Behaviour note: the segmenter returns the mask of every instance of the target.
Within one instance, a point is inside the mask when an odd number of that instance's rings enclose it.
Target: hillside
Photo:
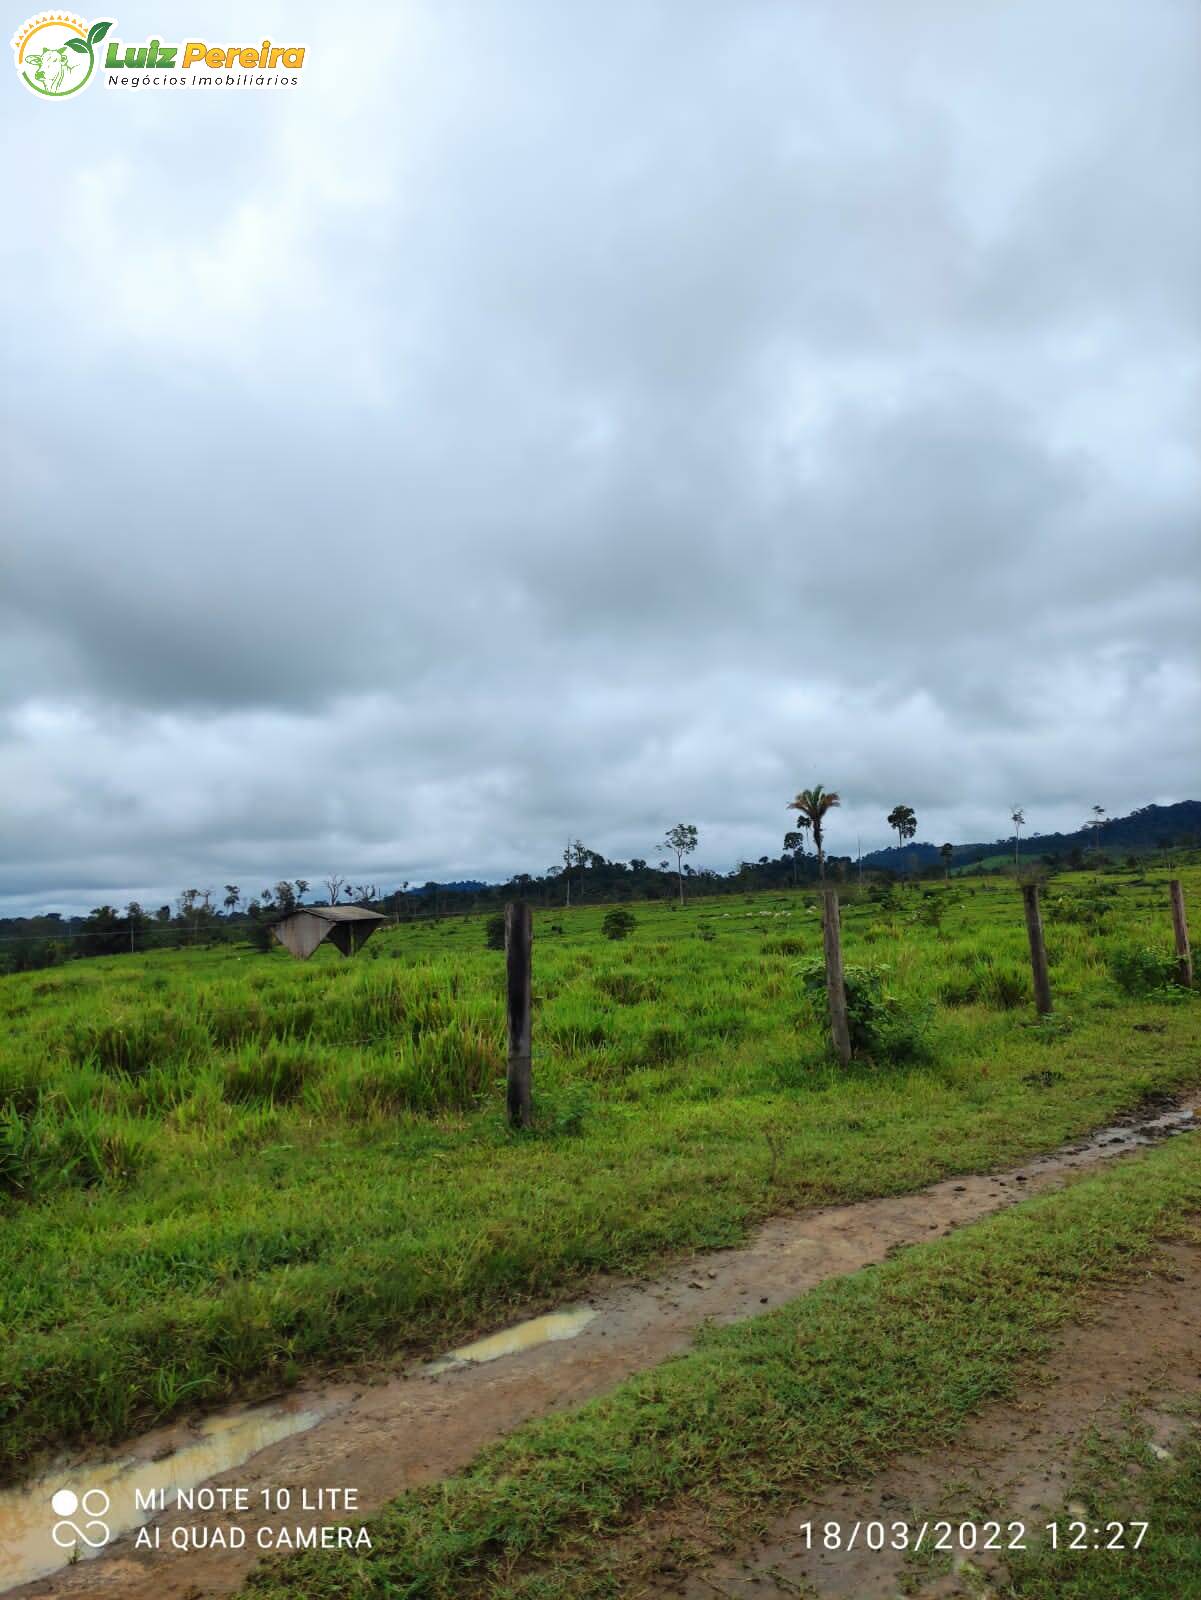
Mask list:
[[[1137,809],[1125,817],[1106,819],[1100,842],[1102,850],[1114,854],[1135,853],[1181,845],[1201,844],[1201,801],[1187,800],[1166,806],[1150,805]],[[1046,854],[1068,857],[1074,850],[1094,849],[1096,842],[1092,828],[1083,827],[1073,833],[1023,833],[1022,852],[1035,858]],[[864,865],[902,872],[939,861],[939,843],[913,842],[903,848],[889,847],[864,855]],[[956,867],[984,860],[988,857],[1012,852],[1012,835],[991,841],[955,845],[953,863]]]

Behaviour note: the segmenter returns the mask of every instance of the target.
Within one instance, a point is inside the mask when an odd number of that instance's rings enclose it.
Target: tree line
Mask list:
[[[110,905],[95,907],[86,918],[65,918],[60,914],[0,920],[0,973],[52,966],[75,958],[222,941],[249,941],[262,950],[273,947],[272,923],[306,904],[361,906],[402,922],[474,913],[520,897],[543,907],[669,899],[683,906],[687,894],[717,896],[856,879],[862,883],[908,882],[950,874],[957,857],[964,866],[977,860],[971,852],[994,847],[917,846],[902,859],[902,870],[826,850],[831,814],[842,805],[839,793],[817,784],[797,792],[784,808],[795,813],[794,824],[783,833],[780,854],[742,861],[725,872],[691,865],[701,839],[698,825],[681,821],[666,830],[651,859],[610,860],[578,839],[569,839],[559,859],[538,875],[520,871],[503,883],[413,884],[407,880],[389,893],[334,872],[315,885],[301,876],[249,893],[231,881],[220,890],[184,888],[172,903],[149,910],[132,900],[121,911]],[[1081,834],[1092,848],[1034,852],[1034,861],[1051,869],[1101,865],[1107,826],[1119,833],[1163,808],[1147,807],[1127,818],[1110,818],[1095,804]],[[915,837],[918,823],[914,807],[898,802],[884,818],[903,852]],[[1016,804],[1010,811],[1014,868],[1020,869],[1025,810]],[[1201,812],[1197,802],[1181,802],[1171,812]],[[1154,848],[1165,848],[1178,841],[1155,833]],[[1027,846],[1040,839],[1032,832]]]

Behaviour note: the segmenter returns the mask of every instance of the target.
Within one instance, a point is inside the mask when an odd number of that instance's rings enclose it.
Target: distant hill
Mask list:
[[[1109,854],[1137,853],[1187,844],[1201,844],[1201,801],[1189,800],[1166,806],[1148,805],[1124,817],[1106,819],[1100,840],[1100,849]],[[1032,860],[1044,855],[1069,856],[1073,850],[1093,849],[1098,843],[1091,828],[1082,828],[1072,833],[1022,833],[1021,854]],[[914,841],[903,848],[889,847],[864,856],[864,865],[904,873],[918,865],[927,866],[940,861],[939,844]],[[992,841],[955,845],[952,866],[965,866],[999,854],[1012,853],[1013,835]]]

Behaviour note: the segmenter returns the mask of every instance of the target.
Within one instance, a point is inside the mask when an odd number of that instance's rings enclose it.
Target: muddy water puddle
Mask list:
[[[0,1492],[0,1591],[48,1575],[77,1560],[90,1559],[119,1535],[144,1525],[157,1513],[193,1498],[197,1509],[207,1509],[212,1494],[198,1488],[218,1474],[243,1463],[263,1449],[316,1424],[322,1414],[316,1410],[288,1410],[278,1406],[253,1408],[210,1418],[193,1430],[194,1437],[160,1458],[132,1454],[109,1461],[59,1466],[20,1488]]]
[[[575,1337],[598,1315],[597,1310],[587,1307],[568,1308],[531,1319],[450,1352],[424,1368],[425,1374],[432,1376],[464,1366],[488,1362],[551,1342],[557,1342]]]

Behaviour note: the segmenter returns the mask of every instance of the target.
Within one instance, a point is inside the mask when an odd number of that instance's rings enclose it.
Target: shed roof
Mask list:
[[[297,905],[279,917],[276,921],[284,921],[291,917],[299,915],[311,915],[328,922],[375,921],[387,921],[386,916],[358,906],[325,906]]]
[[[366,943],[378,926],[388,920],[381,914],[358,906],[315,906],[299,905],[270,923],[274,937],[298,959],[307,959],[326,940],[346,956],[351,956]]]

